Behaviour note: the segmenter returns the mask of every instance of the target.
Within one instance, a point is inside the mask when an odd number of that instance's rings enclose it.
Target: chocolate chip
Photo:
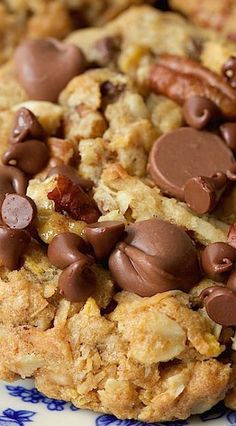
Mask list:
[[[234,88],[236,88],[236,57],[232,56],[228,58],[228,59],[224,64],[222,68],[222,72],[224,77],[226,81],[230,83],[230,85]]]
[[[29,175],[34,175],[38,173],[43,170],[46,166],[48,162],[49,158],[49,152],[48,148],[45,144],[40,142],[36,140],[31,140],[25,142],[21,144],[16,144],[9,147],[7,151],[3,155],[2,160],[3,164],[8,165],[14,165],[18,167],[22,171]]]
[[[125,89],[125,85],[123,84],[114,84],[114,83],[110,81],[106,81],[101,84],[100,89],[102,97],[102,109],[105,109],[107,105],[116,102],[124,91]]]
[[[148,170],[154,182],[166,193],[180,200],[184,201],[184,187],[186,183],[191,177],[202,176],[210,177],[219,172],[225,173],[235,162],[232,151],[227,147],[221,138],[214,134],[209,132],[196,130],[192,128],[181,128],[161,136],[154,144],[149,156]]]
[[[218,173],[210,178],[206,177],[196,177],[189,179],[186,183],[184,187],[184,196],[186,204],[196,213],[202,215],[211,212],[216,206],[221,196],[225,189],[227,184],[227,180],[226,175],[222,173]]]
[[[211,244],[204,249],[201,255],[201,263],[203,270],[208,277],[215,281],[222,282],[226,280],[233,269],[236,261],[236,249],[232,247],[228,244],[223,242],[219,242]]]
[[[87,191],[91,190],[93,186],[93,182],[91,180],[80,177],[73,167],[66,165],[62,164],[57,166],[50,169],[47,176],[48,177],[56,175],[65,176],[69,178],[74,184],[78,185],[86,191]]]
[[[235,154],[236,152],[236,123],[226,123],[220,126],[220,130],[221,134],[227,145]]]
[[[233,182],[235,182],[236,180],[236,163],[235,163],[226,171],[226,175],[229,180]]]
[[[77,46],[60,42],[52,38],[44,38],[24,41],[15,51],[14,60],[17,75],[20,82],[31,99],[56,102],[60,93],[71,79],[85,71],[87,63],[83,52]]]
[[[14,167],[10,166],[0,166],[0,207],[4,199],[6,193],[16,193],[22,195],[26,193],[27,184],[27,180],[23,173],[21,171]]]
[[[0,264],[6,267],[7,269],[11,270],[20,269],[22,261],[22,257],[26,250],[29,244],[31,239],[29,233],[23,230],[14,229],[10,229],[2,226],[0,226]]]
[[[236,326],[236,296],[231,289],[224,287],[215,287],[207,294],[205,291],[204,304],[207,312],[210,318],[215,322],[221,325],[226,326]]]
[[[218,285],[213,285],[213,286],[206,288],[200,293],[199,297],[201,301],[204,301],[204,299],[214,292],[214,291],[220,289],[218,288],[223,288],[225,287],[216,286]]]
[[[230,288],[236,295],[236,269],[234,269],[231,273],[228,279],[227,283],[227,287]]]
[[[200,281],[200,271],[196,249],[191,239],[182,229],[177,226],[161,220],[155,219],[145,220],[131,225],[127,229],[127,235],[121,243],[117,244],[116,248],[112,253],[109,259],[109,267],[114,279],[122,289],[135,293],[141,296],[152,296],[159,293],[171,290],[177,290],[188,291]]]
[[[88,249],[87,245],[83,239],[78,235],[74,233],[66,232],[58,235],[54,237],[48,248],[48,257],[50,262],[55,266],[60,269],[64,269],[71,264],[78,261],[82,265],[90,266],[94,261],[92,257],[88,255]]]
[[[7,194],[2,204],[1,210],[1,214],[4,224],[8,226],[12,229],[25,229],[30,226],[33,222],[37,213],[37,209],[35,204],[32,199],[26,196],[22,196],[17,194]]]
[[[44,140],[46,136],[46,133],[34,114],[24,106],[17,111],[13,128],[12,129],[9,140],[9,143],[14,144],[23,142],[30,139]]]
[[[92,245],[96,258],[103,259],[108,257],[118,241],[120,240],[124,232],[125,226],[122,222],[114,221],[105,221],[103,222],[97,222],[86,227],[84,231],[85,231],[85,235],[90,244]]]
[[[196,129],[201,129],[205,127],[214,119],[220,115],[218,108],[211,100],[204,97],[198,96],[192,96],[186,100],[183,106],[183,116],[185,120],[188,125],[193,127]]]
[[[61,294],[68,300],[72,302],[85,302],[89,296],[90,297],[94,290],[96,283],[96,277],[92,270],[85,266],[81,266],[81,262],[75,262],[66,268],[61,274],[58,281]]]
[[[116,308],[118,304],[115,300],[112,299],[110,302],[105,308],[101,308],[100,312],[101,314],[101,316],[108,315],[113,312]]]
[[[103,66],[109,65],[111,61],[115,59],[120,49],[120,41],[121,43],[120,37],[111,36],[107,36],[100,39],[95,42],[94,47],[99,53],[99,63]]]

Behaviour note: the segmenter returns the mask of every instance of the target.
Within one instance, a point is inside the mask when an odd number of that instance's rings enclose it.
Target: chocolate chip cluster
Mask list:
[[[87,242],[76,234],[67,232],[55,236],[48,248],[48,256],[51,263],[58,268],[63,270],[59,278],[59,287],[62,295],[68,300],[74,302],[84,302],[92,293],[96,285],[96,277],[94,273],[91,269],[92,264],[95,263],[95,259],[100,261],[106,258],[110,253],[124,232],[124,223],[111,221],[109,222],[99,222],[89,225],[85,228],[84,233]]]
[[[202,268],[206,276],[217,282],[215,285],[203,291],[200,296],[211,319],[217,323],[226,326],[236,326],[236,263],[235,224],[229,231],[227,243],[221,242],[211,244],[204,249],[201,255],[201,262]]]
[[[49,151],[46,142],[47,135],[35,116],[32,112],[25,108],[21,108],[16,114],[15,121],[12,131],[9,138],[9,147],[3,156],[2,161],[4,165],[0,167],[0,206],[1,210],[0,245],[0,252],[1,264],[11,270],[20,268],[22,265],[22,257],[29,244],[31,239],[31,235],[35,235],[34,223],[37,212],[36,206],[32,199],[26,196],[27,185],[29,178],[43,169],[47,164],[49,157]]]
[[[224,192],[236,179],[236,164],[234,155],[236,151],[236,127],[235,118],[236,104],[235,79],[231,76],[235,74],[234,67],[235,61],[227,61],[222,70],[224,79],[193,61],[180,58],[174,55],[162,55],[152,69],[150,76],[150,88],[159,93],[167,94],[171,98],[183,106],[183,118],[190,127],[180,128],[162,136],[155,142],[149,156],[148,171],[152,179],[161,189],[165,193],[179,200],[184,201],[195,212],[200,215],[209,213],[215,208]],[[169,75],[170,84],[166,86]]]

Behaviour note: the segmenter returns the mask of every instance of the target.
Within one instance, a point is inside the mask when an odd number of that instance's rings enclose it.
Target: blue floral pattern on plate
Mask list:
[[[63,411],[65,408],[67,404],[65,401],[52,399],[47,397],[40,392],[35,388],[31,388],[29,389],[22,386],[18,386],[6,385],[6,388],[11,396],[15,397],[19,397],[24,402],[28,402],[34,404],[41,403],[45,404],[48,410],[53,411]],[[79,409],[72,404],[69,404],[69,408],[73,411],[77,411]]]
[[[10,408],[9,408],[5,410],[0,415],[0,425],[3,426],[14,426],[12,425],[19,426],[24,426],[28,422],[33,422],[32,418],[36,415],[36,413],[31,411],[23,410],[16,411]]]
[[[188,425],[187,421],[166,422],[158,423],[145,423],[133,420],[118,420],[115,416],[111,415],[100,415],[96,420],[96,426],[179,426]]]
[[[149,423],[144,423],[134,420],[118,420],[115,416],[106,414],[102,415],[97,415],[94,413],[81,410],[77,413],[73,413],[78,410],[76,407],[61,400],[56,400],[45,396],[34,387],[32,387],[32,381],[21,382],[16,385],[7,385],[0,382],[2,392],[0,402],[2,411],[0,411],[0,426],[27,426],[27,423],[32,422],[37,426],[56,423],[59,419],[60,424],[70,424],[70,426],[76,426],[80,425],[87,426],[177,426],[192,425],[199,426],[207,422],[213,426],[236,426],[236,412],[226,408],[223,403],[219,403],[213,408],[207,412],[197,417],[193,420],[183,421]],[[36,412],[27,410],[27,404],[38,404]],[[17,404],[12,404],[14,398]],[[14,408],[4,408],[9,406]],[[4,397],[4,389],[6,395]]]

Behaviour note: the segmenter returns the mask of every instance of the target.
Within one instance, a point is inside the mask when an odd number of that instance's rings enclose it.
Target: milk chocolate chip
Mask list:
[[[87,239],[92,246],[94,250],[96,258],[101,259],[108,257],[118,241],[120,240],[124,232],[125,226],[122,222],[114,221],[105,221],[103,222],[97,222],[86,227],[85,230],[85,234]]]
[[[208,293],[205,289],[202,296],[206,310],[210,318],[215,322],[221,325],[226,326],[236,326],[236,296],[230,288],[222,287],[215,287],[212,289],[210,288]]]
[[[154,182],[166,193],[180,200],[184,201],[184,186],[189,179],[198,176],[212,177],[218,172],[225,173],[235,162],[233,154],[220,137],[212,133],[204,131],[199,131],[192,128],[180,128],[160,137],[154,144],[149,156],[148,170]]]
[[[46,133],[34,114],[24,106],[17,111],[13,128],[10,135],[9,142],[12,144],[20,143],[30,139],[44,140],[46,136]]]
[[[27,180],[23,173],[15,167],[7,166],[0,166],[0,207],[4,199],[6,193],[16,193],[22,195],[26,193],[27,184]]]
[[[2,204],[1,210],[1,214],[4,224],[8,226],[12,229],[25,229],[30,226],[33,222],[37,213],[37,209],[35,204],[32,199],[26,196],[22,196],[17,194],[6,194],[5,198]]]
[[[214,119],[220,115],[218,108],[211,100],[204,97],[198,96],[192,96],[186,100],[183,106],[183,116],[185,120],[188,125],[197,129],[201,129],[205,127]]]
[[[205,214],[211,212],[216,206],[220,198],[226,187],[227,183],[227,179],[225,174],[221,173],[218,173],[210,178],[206,177],[198,177],[190,178],[186,183],[184,187],[184,196],[186,204],[195,212],[198,214]]]
[[[127,235],[122,242],[117,244],[116,248],[112,253],[109,259],[109,267],[114,279],[122,289],[135,293],[141,296],[152,296],[158,293],[173,290],[181,290],[187,292],[200,281],[200,270],[198,260],[197,252],[193,243],[189,236],[180,228],[174,225],[164,221],[156,219],[150,219],[130,225],[127,229]]]
[[[230,149],[235,153],[236,151],[236,123],[226,123],[220,126],[220,131],[223,138]]]
[[[220,282],[222,282],[226,280],[233,269],[236,261],[236,249],[232,247],[228,244],[223,242],[220,242],[211,244],[204,249],[201,255],[201,264],[204,271],[207,276],[213,280]]]
[[[22,257],[27,248],[29,244],[31,239],[29,233],[23,230],[14,229],[10,229],[2,226],[0,226],[0,265],[5,266],[7,269],[12,270],[18,269],[21,267]]]
[[[231,273],[227,282],[227,287],[230,288],[236,295],[236,269],[234,269]]]
[[[71,264],[75,262],[79,263],[88,267],[93,263],[94,259],[88,255],[88,248],[84,240],[78,235],[74,233],[66,232],[54,237],[48,248],[48,257],[50,262],[55,266],[60,269],[64,269]]]
[[[84,71],[87,63],[83,52],[77,46],[60,42],[52,38],[28,40],[22,43],[15,51],[14,60],[16,70],[18,78],[23,87],[31,99],[55,102],[61,92],[70,80]]]
[[[69,178],[74,184],[78,185],[86,191],[88,191],[93,188],[93,183],[91,180],[80,177],[74,168],[68,165],[63,164],[54,167],[49,170],[47,177],[53,176],[56,175],[65,176]]]
[[[3,155],[2,160],[3,164],[8,165],[14,165],[18,167],[22,171],[29,175],[34,175],[38,173],[46,167],[49,159],[49,151],[47,145],[36,140],[31,140],[23,143],[11,145],[8,149]]]
[[[228,58],[228,59],[224,64],[222,68],[222,72],[224,77],[226,81],[230,83],[230,84],[235,90],[236,86],[236,57],[232,56]]]
[[[61,294],[68,300],[72,302],[83,302],[87,300],[91,295],[94,290],[96,283],[96,278],[94,272],[85,265],[82,266],[80,261],[79,261],[72,264],[65,269],[61,274],[58,281]]]

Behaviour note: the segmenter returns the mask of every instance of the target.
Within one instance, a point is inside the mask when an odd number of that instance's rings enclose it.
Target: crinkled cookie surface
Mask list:
[[[177,55],[184,61],[194,61],[193,69],[203,66],[220,76],[222,66],[228,58],[236,53],[236,46],[213,32],[198,29],[176,14],[159,12],[148,6],[133,7],[102,27],[83,29],[70,33],[65,43],[73,43],[82,50],[89,64],[88,69],[71,79],[60,93],[57,102],[31,99],[19,79],[12,60],[0,68],[0,123],[1,155],[9,151],[9,140],[16,115],[25,108],[34,114],[45,133],[39,132],[39,128],[31,127],[29,141],[10,146],[12,156],[20,145],[23,153],[17,156],[18,165],[30,175],[26,193],[37,208],[37,216],[34,223],[34,235],[24,252],[24,265],[16,270],[9,271],[3,264],[0,270],[0,378],[11,381],[19,377],[34,377],[37,388],[51,397],[67,400],[79,407],[113,414],[120,418],[132,418],[148,422],[185,419],[191,415],[204,412],[224,398],[229,407],[236,409],[234,351],[234,327],[221,325],[210,319],[199,297],[201,291],[214,285],[214,279],[203,277],[188,293],[175,289],[145,297],[123,290],[119,291],[106,261],[95,262],[90,269],[96,281],[86,300],[70,301],[60,289],[61,270],[47,255],[47,247],[55,237],[65,232],[73,233],[85,239],[86,225],[92,222],[90,213],[100,221],[117,221],[129,225],[151,219],[164,220],[185,230],[194,241],[198,251],[211,244],[226,242],[229,228],[235,221],[235,187],[228,188],[214,212],[198,215],[182,201],[166,195],[151,180],[147,170],[148,157],[157,138],[182,126],[184,122],[181,105],[166,89],[154,94],[149,84],[150,71],[162,53]],[[30,166],[25,160],[28,151],[24,147],[38,137],[50,157],[45,167],[40,167],[35,159]],[[84,186],[83,196],[89,208],[83,209],[72,201],[81,196],[81,191],[71,178],[60,173],[50,174],[51,168],[64,166],[72,167]],[[130,2],[111,2],[112,17]],[[205,89],[204,75],[197,87]],[[221,95],[218,107],[225,105],[225,97]],[[86,188],[85,181],[92,181],[92,188]],[[101,12],[101,23],[109,18]],[[209,97],[213,96],[210,86]]]

